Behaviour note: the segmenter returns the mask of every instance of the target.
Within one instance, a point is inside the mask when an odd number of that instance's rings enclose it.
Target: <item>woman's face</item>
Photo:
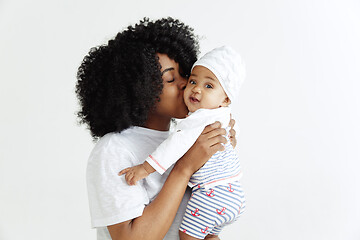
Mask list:
[[[154,113],[160,116],[171,118],[184,118],[188,112],[188,110],[184,102],[183,94],[187,83],[187,78],[180,75],[180,71],[178,63],[171,59],[165,54],[157,54],[159,58],[160,63],[163,82],[163,88],[162,92],[160,96],[160,102],[158,102]]]

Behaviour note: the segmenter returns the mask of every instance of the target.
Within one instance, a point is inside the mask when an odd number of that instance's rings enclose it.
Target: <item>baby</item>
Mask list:
[[[245,77],[245,69],[241,57],[230,47],[224,46],[210,51],[194,63],[188,83],[184,91],[184,101],[189,111],[189,116],[178,124],[175,130],[142,164],[122,170],[119,175],[126,174],[125,178],[128,184],[132,185],[156,171],[162,174],[173,164],[186,153],[195,142],[207,125],[218,121],[224,126],[228,126],[231,111],[230,106],[237,100],[240,88]],[[189,182],[189,186],[192,187],[192,195],[188,203],[184,217],[180,227],[180,239],[203,239],[209,234],[218,236],[224,226],[236,220],[245,207],[244,195],[239,181],[242,173],[239,160],[229,140],[224,146],[226,150],[215,153],[204,166],[194,173]]]

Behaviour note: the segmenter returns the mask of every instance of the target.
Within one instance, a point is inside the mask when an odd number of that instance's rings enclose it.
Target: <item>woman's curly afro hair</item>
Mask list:
[[[193,63],[197,60],[198,48],[198,42],[192,28],[179,21],[169,17],[154,21],[145,18],[134,26],[130,26],[123,31],[118,33],[114,39],[108,41],[106,45],[96,47],[91,49],[87,56],[85,56],[78,70],[76,92],[81,108],[78,114],[81,123],[87,124],[92,136],[96,139],[110,132],[119,132],[131,126],[143,126],[151,109],[156,105],[163,88],[159,62],[156,53],[164,53],[177,62],[185,75],[189,75]]]

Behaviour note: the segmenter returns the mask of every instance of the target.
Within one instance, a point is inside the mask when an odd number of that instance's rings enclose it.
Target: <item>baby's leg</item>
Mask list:
[[[201,238],[196,238],[186,234],[187,233],[185,233],[181,231],[179,231],[180,240],[197,240]]]
[[[218,236],[220,233],[223,227],[224,226],[217,226],[215,227],[214,227],[210,233],[205,237],[205,240],[209,239],[210,240],[210,239],[213,240],[220,240],[220,238]]]
[[[185,233],[181,231],[179,231],[180,240],[197,240],[200,238],[191,237],[193,236],[188,235]],[[205,238],[205,240],[209,239],[210,240],[210,239],[213,240],[220,240],[220,238],[216,235],[208,234]]]
[[[212,207],[212,202],[207,201],[212,197],[206,194],[208,190],[201,188],[195,188],[192,193],[192,197],[189,199],[187,207],[181,224],[179,228],[179,235],[181,240],[185,240],[206,239],[206,237],[210,232],[211,234],[213,229],[217,218],[218,213],[216,213],[216,209]]]
[[[180,240],[193,239],[219,239],[219,235],[223,227],[233,222],[243,210],[245,202],[242,189],[240,184],[236,182],[229,184],[216,186],[210,189],[201,188],[193,190],[193,194],[188,203],[183,220],[180,227],[180,236],[185,236]],[[191,237],[186,237],[185,235],[193,236]]]
[[[221,239],[217,236],[219,235],[215,235],[209,234],[205,237],[205,240],[209,239],[214,240],[219,240]]]

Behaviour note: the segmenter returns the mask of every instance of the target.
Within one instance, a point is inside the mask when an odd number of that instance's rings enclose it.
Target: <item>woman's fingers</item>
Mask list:
[[[231,119],[229,123],[229,126],[232,128],[229,130],[229,134],[230,142],[233,147],[234,149],[237,143],[236,136],[236,132],[233,128],[235,124],[235,120],[231,118],[233,117],[230,114]]]
[[[235,124],[235,120],[233,118],[232,120],[232,116],[229,123],[229,127],[232,129],[233,128]]]
[[[225,137],[221,135],[213,137],[208,140],[209,147],[212,147],[217,144],[225,144],[227,141]]]
[[[214,130],[215,129],[220,128],[221,126],[221,125],[219,121],[216,121],[216,122],[205,127],[202,133],[202,134],[206,134]]]
[[[221,146],[221,143],[225,144],[227,141],[225,137],[223,136],[226,134],[226,130],[222,128],[220,128],[221,124],[218,121],[214,123],[207,126],[202,133],[200,137],[206,137],[203,140],[208,149],[218,144]],[[218,150],[223,148],[217,146],[214,148]],[[209,149],[212,153],[213,151],[213,149]],[[216,152],[215,150],[214,154]]]
[[[219,151],[221,151],[225,150],[225,147],[220,143],[218,143],[216,144],[212,146],[211,145],[211,149],[212,155]]]
[[[227,141],[224,135],[226,134],[225,129],[220,128],[221,126],[220,122],[215,122],[215,123],[208,125],[203,131],[194,144],[181,159],[181,162],[184,163],[185,168],[188,168],[189,172],[193,173],[198,170],[202,166],[203,166],[210,157],[218,151],[224,150],[224,146],[222,144],[226,143]]]
[[[226,134],[226,130],[222,128],[218,128],[214,129],[210,131],[205,134],[204,135],[209,139],[214,137],[223,135],[225,136]]]
[[[231,129],[229,130],[230,136],[228,137],[233,138],[236,136],[236,131],[233,129]]]

